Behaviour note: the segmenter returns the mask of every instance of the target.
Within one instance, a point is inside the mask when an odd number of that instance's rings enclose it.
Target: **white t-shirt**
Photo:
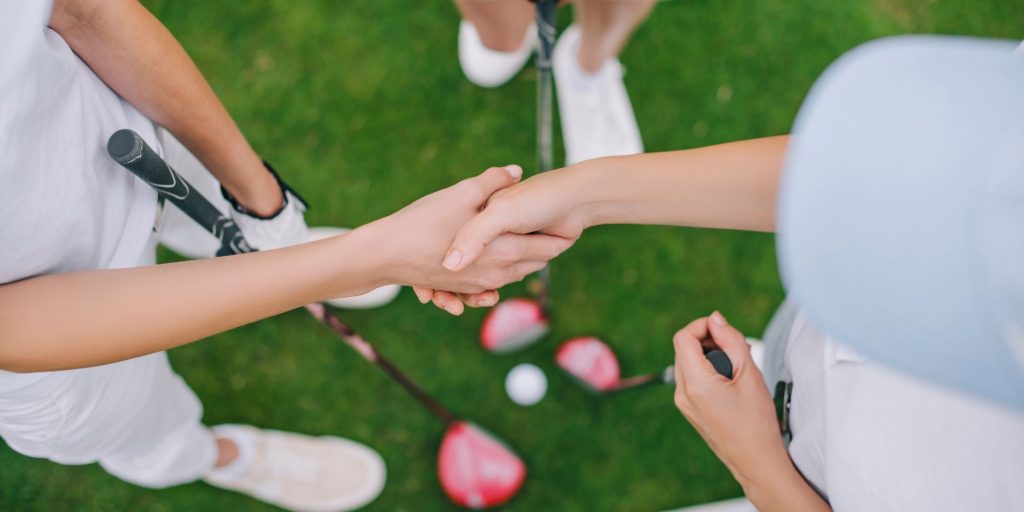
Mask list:
[[[0,95],[0,285],[40,275],[81,270],[131,267],[152,261],[153,252],[150,240],[158,206],[154,190],[112,161],[105,151],[108,137],[120,128],[133,128],[159,152],[153,123],[113,92],[68,46],[58,34],[47,28],[50,10],[49,1],[0,1]],[[11,375],[0,371],[0,380]]]
[[[152,144],[156,143],[153,123],[115,94],[71,50],[60,36],[46,27],[50,9],[27,10],[18,6],[24,2],[1,2],[0,18],[16,21],[18,25],[36,27],[30,31],[0,33],[0,47],[17,48],[29,57],[19,67],[0,66],[0,248],[0,284],[40,275],[79,270],[137,266],[144,257],[157,210],[156,194],[146,185],[111,160],[106,151],[107,137],[120,128],[133,128]]]
[[[788,451],[805,478],[839,511],[1001,511],[1024,510],[1024,414],[975,398],[923,383],[865,359],[808,324],[801,314],[792,329],[785,359],[794,383],[790,421],[793,437]]]

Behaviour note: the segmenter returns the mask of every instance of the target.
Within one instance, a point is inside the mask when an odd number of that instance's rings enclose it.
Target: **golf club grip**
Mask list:
[[[707,352],[705,356],[712,365],[717,373],[731,380],[732,379],[733,369],[731,361],[723,351],[716,349]],[[663,379],[666,384],[675,384],[674,366],[668,366],[663,374]]]
[[[108,139],[107,149],[111,158],[148,184],[162,196],[177,207],[220,241],[221,246],[217,253],[218,256],[251,252],[255,250],[246,241],[241,231],[232,219],[226,216],[195,189],[181,176],[175,171],[143,140],[139,134],[129,129],[120,129]]]

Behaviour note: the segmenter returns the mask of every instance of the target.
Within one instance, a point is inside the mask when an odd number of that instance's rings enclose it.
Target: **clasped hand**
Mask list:
[[[391,282],[412,285],[422,303],[430,301],[452,314],[461,314],[464,306],[485,307],[494,305],[498,299],[497,289],[539,270],[550,260],[565,251],[578,237],[581,230],[561,226],[541,231],[519,221],[512,203],[504,199],[526,183],[518,184],[523,171],[519,166],[492,167],[481,174],[424,197],[393,214],[358,229],[351,234],[358,237],[371,237],[371,246],[379,248],[381,256],[380,284]]]

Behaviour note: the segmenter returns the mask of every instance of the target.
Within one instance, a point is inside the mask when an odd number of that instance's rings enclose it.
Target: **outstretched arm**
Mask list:
[[[256,214],[269,215],[279,210],[283,201],[280,189],[200,72],[180,45],[166,28],[136,0],[55,0],[50,25],[107,85],[148,117],[168,130],[206,166],[238,201]]]
[[[492,193],[517,181],[520,171],[513,167],[493,169],[419,200],[396,213],[341,236],[277,250],[212,259],[130,269],[84,271],[36,277],[0,286],[0,368],[15,371],[47,371],[105,364],[174,347],[317,300],[358,294],[387,283],[409,284],[476,294],[521,279],[567,248],[570,242],[556,237],[507,235],[493,243],[475,265],[460,273],[447,272],[438,265],[457,228],[473,216]]]
[[[788,136],[779,136],[724,144],[697,149],[597,159],[535,176],[492,197],[485,209],[460,230],[444,261],[445,267],[457,271],[469,265],[492,239],[505,232],[520,233],[542,232],[575,240],[585,228],[600,224],[651,224],[770,231],[774,228],[777,189]]]

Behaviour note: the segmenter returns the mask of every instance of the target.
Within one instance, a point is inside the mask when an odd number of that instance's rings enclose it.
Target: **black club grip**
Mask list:
[[[733,368],[731,361],[725,353],[718,349],[713,349],[706,352],[705,356],[712,365],[717,373],[731,380],[733,375]],[[662,374],[662,380],[668,384],[675,384],[674,366],[668,366]]]
[[[717,372],[728,379],[732,379],[733,369],[731,361],[723,351],[715,349],[707,352],[705,356],[709,361]]]
[[[221,248],[217,251],[217,256],[250,252],[255,250],[246,241],[241,231],[231,218],[226,216],[197,191],[179,174],[175,171],[134,131],[127,129],[121,129],[114,133],[108,141],[107,147],[109,155],[118,163],[154,188],[160,195],[180,209],[221,242]]]

